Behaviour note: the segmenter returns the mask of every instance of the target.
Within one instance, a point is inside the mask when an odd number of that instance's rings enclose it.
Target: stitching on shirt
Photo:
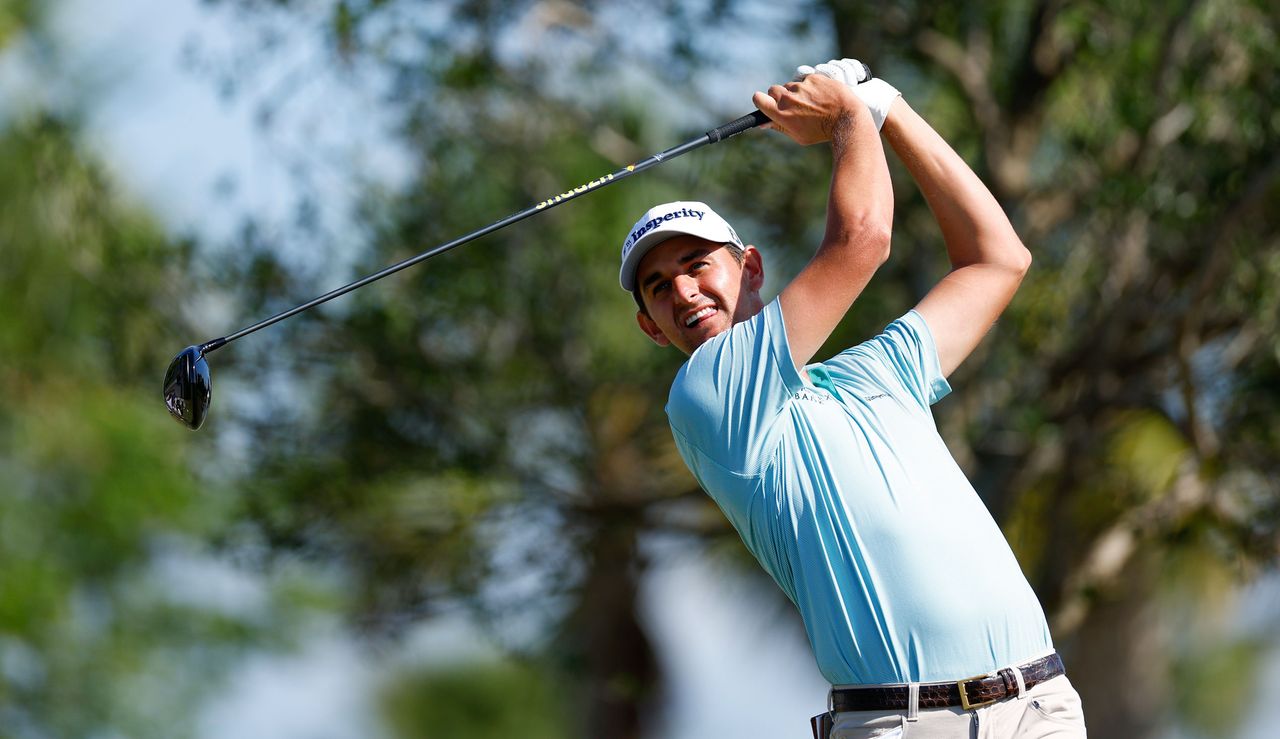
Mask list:
[[[780,302],[780,297],[771,302],[776,303],[777,320],[782,338],[782,345],[785,349],[786,357],[779,357],[779,348],[777,340],[768,342],[769,355],[775,366],[775,370],[783,381],[783,386],[787,389],[788,393],[777,407],[778,412],[784,409],[798,391],[806,386],[800,374],[800,369],[795,367],[794,359],[790,353],[789,338],[786,331],[785,315]],[[791,366],[794,378],[789,378],[785,370],[787,366]],[[799,388],[792,387],[791,379],[799,383]]]
[[[719,470],[727,474],[742,480],[758,480],[766,475],[773,463],[772,457],[757,472],[739,472],[723,465],[713,456],[696,443],[691,441],[688,437],[672,425],[671,428],[672,433],[680,438],[687,446],[695,451],[702,458]]]

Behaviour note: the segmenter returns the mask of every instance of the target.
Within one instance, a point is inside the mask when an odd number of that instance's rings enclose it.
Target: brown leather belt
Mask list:
[[[1017,679],[1011,669],[1005,668],[997,672],[953,682],[919,684],[918,708],[923,709],[959,706],[967,711],[1018,695]],[[884,710],[907,710],[909,697],[908,685],[871,687],[837,688],[832,690],[833,712]],[[1022,674],[1026,690],[1066,672],[1060,656],[1056,653],[1017,667]]]

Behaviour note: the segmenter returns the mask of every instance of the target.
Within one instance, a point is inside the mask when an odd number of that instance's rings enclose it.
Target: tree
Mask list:
[[[946,438],[1009,535],[1055,624],[1098,734],[1149,736],[1170,710],[1166,681],[1194,674],[1169,643],[1150,639],[1153,604],[1168,601],[1193,610],[1211,571],[1246,578],[1275,562],[1280,511],[1276,486],[1277,344],[1275,202],[1277,131],[1269,111],[1277,93],[1275,27],[1262,3],[1221,1],[1165,6],[1022,3],[988,5],[813,2],[758,23],[765,6],[741,0],[693,9],[674,2],[652,12],[665,33],[636,36],[617,5],[454,2],[433,16],[394,2],[333,2],[325,29],[337,64],[386,70],[389,101],[421,175],[405,193],[370,198],[370,268],[466,230],[671,143],[673,127],[737,116],[708,102],[725,69],[763,42],[759,27],[831,37],[832,55],[858,55],[901,87],[993,187],[1037,259],[1032,275],[992,338],[954,380],[963,392],[937,410]],[[646,531],[675,529],[712,537],[732,536],[678,468],[658,404],[677,358],[652,352],[623,332],[632,306],[612,288],[616,234],[651,201],[694,193],[717,204],[787,272],[806,260],[822,208],[823,158],[759,137],[677,163],[491,238],[289,330],[295,372],[310,379],[316,413],[261,427],[254,515],[282,544],[342,557],[365,575],[364,617],[395,624],[465,598],[502,633],[513,605],[563,637],[553,649],[583,681],[587,735],[635,736],[657,673],[634,615],[635,580],[645,563],[637,543]],[[946,268],[942,249],[923,200],[905,185],[898,193],[895,254],[828,346],[833,350],[861,339],[901,312]],[[526,572],[539,573],[526,591],[493,586]],[[311,8],[275,2],[263,21]],[[539,639],[509,638],[513,648],[546,648]],[[1213,711],[1182,718],[1209,726]]]
[[[267,585],[260,610],[212,602],[193,581],[204,572],[183,563],[204,562],[217,538],[227,535],[234,489],[202,473],[191,439],[166,417],[160,397],[161,375],[182,333],[190,332],[178,307],[191,295],[194,243],[166,236],[152,215],[128,197],[84,141],[77,113],[38,103],[0,116],[0,432],[0,734],[7,737],[86,736],[180,737],[194,729],[191,710],[247,646],[287,640],[280,633],[297,611]],[[43,13],[33,3],[0,3],[0,51],[23,38],[41,49],[46,62],[57,58],[57,43],[43,36]],[[48,70],[37,65],[18,71],[43,82]]]
[[[8,666],[0,676],[0,721],[10,736],[87,735],[108,725],[135,736],[173,735],[157,729],[174,716],[170,707],[189,703],[220,658],[216,650],[200,660],[192,642],[233,647],[247,635],[235,618],[205,613],[159,591],[152,564],[165,545],[201,537],[219,522],[218,500],[192,476],[186,445],[159,411],[157,386],[137,383],[163,365],[162,348],[174,344],[162,321],[183,269],[184,246],[166,241],[148,217],[121,203],[99,167],[78,148],[73,127],[53,117],[41,117],[0,132],[0,239],[4,244],[0,288],[0,384],[6,401],[0,407],[0,655]],[[175,675],[171,654],[183,654],[190,672]]]
[[[1275,559],[1278,503],[1271,432],[1256,433],[1256,413],[1272,417],[1276,395],[1275,367],[1272,266],[1278,245],[1266,203],[1275,200],[1277,184],[1276,131],[1263,124],[1265,101],[1276,92],[1274,29],[1262,7],[1246,3],[1184,3],[1177,5],[1096,7],[1038,3],[1013,14],[988,14],[937,5],[902,25],[884,28],[884,47],[901,51],[904,61],[937,69],[937,94],[969,131],[984,177],[1019,218],[1020,232],[1036,253],[1037,267],[1003,330],[1012,353],[992,344],[989,357],[958,380],[977,403],[950,412],[944,422],[1019,545],[1021,558],[1084,675],[1082,692],[1095,722],[1130,737],[1155,728],[1146,707],[1163,701],[1160,684],[1141,677],[1171,662],[1171,645],[1139,638],[1153,626],[1148,604],[1158,593],[1160,564],[1198,550],[1245,576]],[[843,40],[858,36],[857,12],[836,13],[836,30]],[[1128,637],[1127,660],[1099,647],[1116,629]],[[1149,689],[1118,691],[1095,671]]]

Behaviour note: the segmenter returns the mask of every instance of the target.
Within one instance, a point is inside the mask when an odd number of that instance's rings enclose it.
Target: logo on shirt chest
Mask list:
[[[793,398],[797,400],[805,400],[820,403],[827,403],[832,399],[828,396],[813,389],[805,387],[801,389],[794,394]]]

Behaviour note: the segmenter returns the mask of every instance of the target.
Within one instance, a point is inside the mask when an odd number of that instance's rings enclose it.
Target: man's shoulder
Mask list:
[[[830,358],[826,362],[849,360],[863,363],[880,361],[889,347],[910,344],[918,344],[922,335],[928,338],[927,327],[923,324],[923,320],[915,310],[911,310],[888,323],[880,332],[846,348]]]
[[[776,309],[776,299],[754,316],[738,323],[698,347],[677,372],[669,391],[666,410],[674,428],[678,428],[722,417],[736,405],[735,396],[753,392],[753,387],[760,382],[759,373],[751,366],[763,361],[772,361],[771,334],[768,321],[778,320],[770,314]]]
[[[931,333],[922,316],[916,310],[911,310],[888,324],[881,333],[853,346],[823,363],[837,381],[849,382],[864,381],[903,386],[926,407],[951,392],[941,372]]]
[[[697,349],[678,370],[673,380],[668,394],[666,410],[672,425],[676,427],[689,423],[697,416],[705,416],[720,406],[712,401],[717,394],[718,379],[715,368],[724,340],[731,329],[723,334],[713,338]]]

